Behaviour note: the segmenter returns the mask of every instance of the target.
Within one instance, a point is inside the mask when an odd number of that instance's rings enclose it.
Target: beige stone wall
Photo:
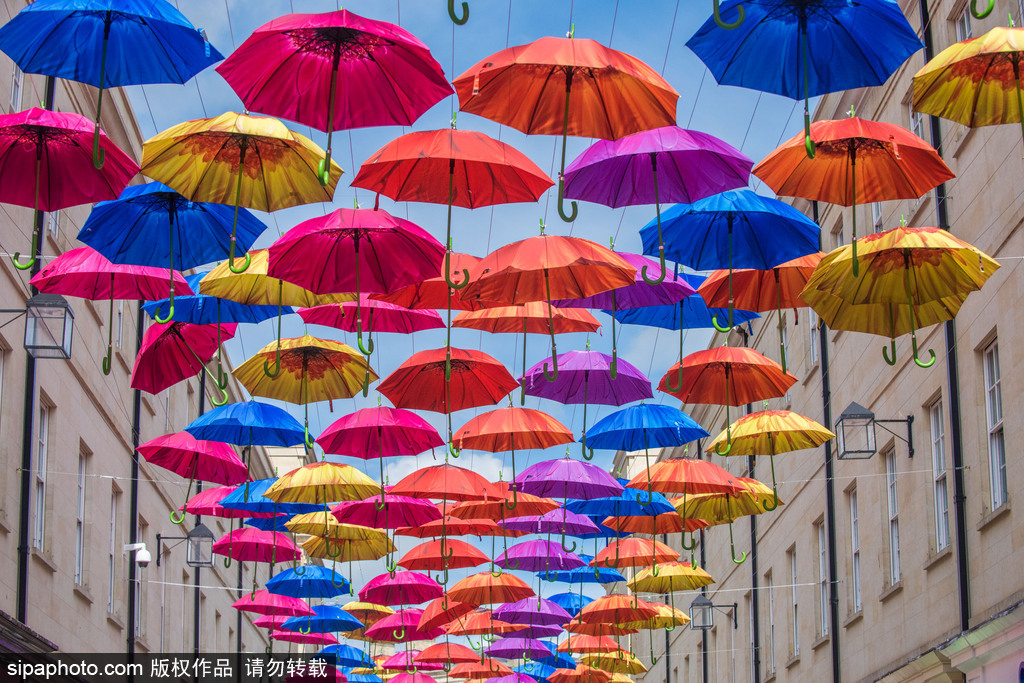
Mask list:
[[[934,350],[938,360],[930,370],[913,365],[908,337],[897,341],[899,363],[891,368],[880,357],[884,338],[849,332],[828,332],[833,421],[852,400],[872,409],[879,419],[913,416],[915,456],[909,459],[907,444],[878,428],[879,454],[894,449],[897,468],[901,573],[895,585],[891,580],[885,463],[883,457],[835,463],[839,622],[844,681],[875,680],[910,663],[960,632],[954,521],[951,424],[945,331],[941,324],[919,334],[920,348]],[[1000,260],[1001,266],[982,291],[971,295],[957,317],[955,343],[959,362],[972,628],[1023,600],[1024,587],[1018,567],[1024,558],[1024,533],[1012,510],[1024,473],[1018,445],[1024,437],[1020,422],[1010,417],[1024,395],[1024,362],[1016,348],[1021,334],[1024,195],[1019,180],[1024,172],[1024,145],[1018,125],[971,129],[941,120],[945,159],[958,178],[948,183],[950,230]],[[734,634],[727,614],[717,613],[715,630],[709,633],[710,680],[751,680],[751,598],[760,603],[761,681],[770,679],[772,659],[778,681],[829,680],[831,675],[830,641],[820,628],[818,529],[825,515],[825,468],[822,448],[777,456],[774,463],[785,507],[757,518],[759,591],[752,595],[751,561],[736,566],[730,559],[727,527],[715,527],[706,534],[706,568],[717,580],[708,593],[716,605],[738,603],[738,628]],[[842,118],[853,105],[858,116],[911,127],[908,103],[912,75],[926,62],[922,50],[883,86],[825,96],[818,105],[817,119]],[[822,422],[821,362],[812,359],[812,315],[804,308],[797,324],[793,311],[783,311],[789,345],[789,368],[799,379],[786,399],[769,400],[769,408],[788,408]],[[995,339],[999,343],[1009,502],[992,512],[982,352]],[[941,399],[951,543],[943,549],[937,547],[930,406]],[[700,636],[687,628],[669,634],[672,681],[700,680]],[[904,214],[910,226],[937,226],[935,195],[930,193],[919,201],[882,202],[880,229],[896,227]],[[931,653],[890,680],[961,680],[945,655]],[[966,3],[930,1],[936,53],[956,40],[954,22]],[[824,250],[835,248],[834,233],[841,229],[845,244],[851,240],[852,209],[820,205]],[[854,610],[853,597],[850,497],[856,490],[859,518],[862,609]],[[748,344],[778,361],[778,319],[773,312],[755,323]],[[971,20],[974,37],[1005,22],[1009,10],[1020,26],[1020,5],[996,2],[996,10],[987,20]],[[715,436],[726,424],[724,412],[717,406],[683,406]],[[734,525],[737,551],[750,551],[750,523],[746,519]],[[858,235],[875,230],[871,205],[857,206]],[[711,458],[738,475],[746,472],[746,458]],[[665,681],[664,657],[641,681]],[[920,27],[917,2],[901,2],[913,27]],[[798,610],[799,654],[794,653],[793,616],[794,589]],[[756,478],[770,482],[769,461],[758,459]],[[653,641],[655,657],[665,654],[664,631],[657,631]],[[774,646],[772,651],[767,580],[772,580]],[[640,471],[643,462],[619,453],[632,475]],[[967,680],[1004,680],[980,669]],[[646,634],[634,639],[637,653],[649,651]],[[1019,639],[1000,643],[1019,653],[1024,645]],[[791,579],[790,553],[796,553],[796,582]],[[743,344],[742,336],[733,332],[730,344]],[[897,434],[906,435],[904,425],[889,425]],[[675,597],[688,606],[693,593]],[[921,135],[930,138],[927,116]],[[810,215],[809,203],[794,202]],[[982,653],[989,642],[979,638]],[[724,343],[720,334],[710,344]]]
[[[136,350],[136,302],[114,303],[115,326],[121,310],[120,345],[115,347],[112,374],[104,377],[100,366],[110,322],[106,303],[68,298],[76,314],[72,360],[43,360],[36,363],[36,396],[33,401],[34,435],[38,436],[39,404],[50,406],[43,548],[31,550],[27,625],[69,652],[123,652],[126,646],[129,558],[121,549],[128,540],[133,393],[128,384]],[[169,511],[183,504],[187,481],[142,461],[139,471],[139,541],[145,541],[155,560],[142,572],[139,651],[191,651],[193,634],[193,570],[185,565],[185,545],[165,545],[160,568],[156,567],[156,535],[183,536],[194,524],[191,516],[180,526],[169,522]],[[0,611],[16,614],[18,534],[25,380],[24,322],[22,318],[0,329],[0,469],[8,474],[0,480]],[[202,572],[201,650],[234,650],[237,624],[232,602],[236,599],[237,563],[225,570],[218,560],[218,567]],[[32,210],[4,204],[0,210],[0,308],[22,308],[28,296],[28,273],[13,269],[8,253],[29,250]],[[154,397],[143,393],[140,436],[143,441],[184,428],[198,413],[198,379],[192,379]],[[122,91],[106,93],[102,126],[111,139],[137,161],[141,156],[142,139],[130,104]],[[0,111],[4,114],[42,104],[44,78],[25,75],[20,100],[11,102],[13,64],[0,55]],[[56,235],[47,229],[44,248],[47,259],[78,244],[74,238],[91,210],[87,205],[59,212]],[[94,115],[96,89],[58,80],[55,109]],[[79,582],[75,577],[79,455],[86,456],[83,572]],[[262,650],[266,640],[243,618],[243,647],[248,650]],[[112,497],[116,499],[113,594],[109,591],[110,514]],[[273,471],[264,453],[257,452],[253,468],[256,477]],[[6,3],[0,13],[0,22],[6,22],[25,2]],[[224,521],[203,519],[218,537],[230,529]],[[252,565],[245,566],[244,590],[252,589]],[[237,386],[231,385],[232,400],[242,399]]]

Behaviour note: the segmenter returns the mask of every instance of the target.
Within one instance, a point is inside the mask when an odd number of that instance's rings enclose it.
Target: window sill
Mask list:
[[[848,628],[862,620],[863,616],[863,609],[849,615],[845,620],[842,625],[844,629]]]
[[[107,621],[121,631],[124,631],[124,623],[118,615],[114,613],[108,612],[106,616]]]
[[[11,528],[9,522],[6,511],[1,509],[0,510],[0,532],[7,534],[11,533]]]
[[[800,654],[795,654],[785,663],[784,667],[788,670],[800,662]]]
[[[131,374],[132,368],[128,363],[128,362],[125,358],[121,347],[114,347],[114,355],[122,368],[126,373]]]
[[[766,674],[766,676],[762,679],[764,683],[773,683],[776,679],[776,672],[771,672]]]
[[[923,571],[928,571],[940,563],[945,559],[951,556],[951,544],[947,544],[946,546],[937,552],[931,552],[922,567]]]
[[[977,531],[982,532],[998,520],[1008,515],[1011,510],[1010,500],[1008,500],[1000,506],[982,516],[976,527]]]
[[[820,361],[816,360],[810,363],[804,376],[802,382],[802,384],[806,386],[811,380],[814,376],[815,371],[817,371],[820,365]]]
[[[903,590],[902,579],[887,588],[880,594],[879,599],[880,602],[884,603],[889,600],[889,599]]]
[[[830,636],[827,634],[821,636],[811,644],[812,651],[817,651],[821,647],[830,641]]]
[[[73,589],[74,594],[78,597],[86,602],[90,605],[94,603],[94,599],[86,586],[81,584],[76,584]]]
[[[56,574],[58,570],[58,567],[49,553],[45,551],[41,551],[37,548],[33,546],[31,550],[31,556],[34,558],[52,573]]]

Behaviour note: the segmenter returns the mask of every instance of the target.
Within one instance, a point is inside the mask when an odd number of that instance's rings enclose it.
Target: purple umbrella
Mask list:
[[[529,626],[552,626],[568,624],[572,617],[566,610],[552,600],[527,598],[516,602],[504,604],[495,608],[491,613],[494,618],[513,624],[525,624]],[[516,635],[522,635],[520,631]]]
[[[509,675],[500,677],[491,678],[487,680],[487,683],[537,683],[537,679],[521,673],[514,673]]]
[[[535,572],[553,570],[569,570],[585,565],[582,559],[573,553],[564,551],[559,544],[544,540],[534,540],[517,544],[509,548],[495,559],[495,564],[504,569],[516,569],[524,571]],[[523,528],[514,528],[509,524],[505,529],[516,530],[525,530],[534,533],[545,533],[549,531],[561,532],[562,527],[550,528],[543,532],[535,532],[531,529]],[[538,516],[531,516],[520,519],[534,519],[533,524],[523,526],[537,527]],[[509,523],[514,520],[502,520]],[[589,518],[583,518],[589,523]]]
[[[418,604],[439,598],[445,594],[441,586],[427,575],[421,573],[409,571],[398,571],[393,574],[385,573],[378,576],[367,582],[359,593],[360,601],[388,606]]]
[[[592,459],[593,453],[587,454],[586,441],[586,408],[588,403],[619,406],[639,400],[653,397],[650,380],[634,366],[624,360],[619,364],[616,360],[617,372],[612,374],[613,359],[609,356],[589,349],[585,351],[573,351],[560,355],[557,360],[558,375],[554,383],[546,380],[542,363],[532,366],[520,380],[528,395],[550,399],[565,404],[583,404],[582,456],[586,460]]]
[[[724,191],[746,187],[754,162],[732,146],[709,134],[670,126],[641,132],[616,140],[601,140],[590,147],[564,170],[565,196],[615,207],[654,203],[658,215],[661,275],[655,280],[648,280],[646,267],[641,275],[645,281],[654,284],[663,280],[666,273],[663,243],[660,238],[660,204],[662,199],[669,202],[690,203]]]
[[[519,517],[502,521],[498,523],[511,531],[524,531],[534,534],[564,533],[565,535],[578,536],[596,533],[600,530],[592,520],[583,515],[571,512],[563,508],[559,508],[539,516],[535,515]],[[518,544],[522,546],[527,544]]]
[[[523,657],[534,659],[553,656],[553,652],[548,645],[541,641],[533,638],[511,637],[498,640],[484,651],[491,657],[502,659],[518,659]]]
[[[565,629],[561,626],[555,625],[547,626],[533,625],[515,632],[518,637],[527,638],[546,638],[559,636]]]

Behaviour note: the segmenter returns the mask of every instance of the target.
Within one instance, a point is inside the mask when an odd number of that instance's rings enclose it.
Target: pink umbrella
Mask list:
[[[108,349],[102,365],[104,374],[110,374],[113,340],[113,300],[158,300],[168,298],[170,291],[171,271],[161,268],[112,263],[90,247],[80,247],[63,253],[52,261],[30,280],[30,284],[38,288],[40,292],[58,294],[94,300],[110,299],[108,331]],[[194,294],[182,275],[176,271],[173,275],[175,291],[180,294]]]
[[[298,560],[301,556],[301,551],[287,536],[279,532],[265,531],[250,527],[244,527],[234,530],[214,543],[212,553],[224,555],[231,560],[274,563]]]
[[[278,615],[263,615],[256,619],[252,624],[258,628],[262,628],[274,630],[280,629],[284,622],[291,618],[290,616],[280,614]]]
[[[368,356],[373,350],[372,340],[363,345],[360,292],[386,293],[439,276],[446,248],[422,228],[406,220],[393,217],[381,209],[338,209],[330,214],[305,221],[290,230],[270,247],[268,275],[295,284],[319,294],[357,292],[355,323],[359,349]]]
[[[367,638],[375,641],[396,643],[423,640],[432,640],[444,634],[444,631],[440,628],[425,630],[420,630],[418,626],[423,610],[416,608],[400,609],[395,614],[387,616],[371,626],[366,628],[364,632]]]
[[[139,446],[136,450],[151,464],[162,467],[183,477],[189,477],[189,487],[185,495],[188,498],[193,480],[208,481],[217,483],[238,485],[245,482],[248,476],[246,466],[229,445],[218,442],[197,440],[188,432],[180,432],[155,438]],[[171,511],[170,520],[177,525],[184,520],[184,512]]]
[[[220,486],[202,490],[186,502],[184,509],[186,513],[196,515],[204,515],[227,519],[253,518],[260,519],[268,519],[278,515],[271,512],[262,513],[230,508],[226,508],[220,505],[221,500],[236,489],[236,486]]]
[[[270,633],[271,639],[287,642],[325,646],[338,644],[338,640],[333,635],[324,633],[310,633],[306,634],[299,631],[276,630]]]
[[[252,594],[243,596],[232,605],[238,610],[262,615],[283,616],[289,617],[300,616],[315,616],[315,612],[307,603],[300,599],[271,593],[265,590],[259,590]]]
[[[388,683],[435,683],[435,680],[431,677],[425,674],[415,672],[413,673],[401,673],[396,675],[389,679]],[[426,670],[426,667],[421,665],[419,668]]]
[[[415,661],[415,657],[420,653],[420,650],[412,649],[401,652],[398,652],[385,660],[381,665],[381,669],[388,671],[401,671],[405,672],[417,669],[424,671],[439,671],[443,669],[443,665],[439,664],[434,664],[422,663]],[[433,679],[427,678],[431,683],[435,683]]]
[[[370,580],[359,593],[360,601],[388,606],[401,605],[419,604],[442,597],[444,593],[442,586],[425,574],[411,571],[397,571],[392,574],[384,573]]]
[[[322,671],[318,670],[314,670],[307,667],[304,671],[291,673],[285,676],[285,683],[347,683],[348,679],[347,676],[334,667],[329,666],[325,666]]]
[[[60,113],[34,108],[0,117],[0,202],[51,212],[77,205],[116,199],[134,175],[139,172],[139,166],[104,134],[82,115],[68,112]],[[14,266],[25,271],[34,265],[40,236],[34,228],[29,262],[19,262],[19,253],[14,253]],[[93,166],[92,148],[98,134],[98,145],[106,155],[107,163],[100,170]]]
[[[378,332],[409,334],[422,330],[443,328],[445,324],[441,317],[436,311],[427,309],[411,309],[373,298],[368,294],[361,294],[358,306],[362,310],[367,329]],[[357,305],[354,301],[337,304],[328,304],[297,310],[298,314],[306,324],[316,324],[331,327],[349,332],[356,332],[356,311]]]
[[[439,64],[432,57],[427,46],[401,27],[386,22],[370,20],[350,12],[342,10],[320,14],[291,14],[280,17],[260,27],[233,53],[216,68],[250,110],[288,119],[326,131],[328,138],[324,169],[328,167],[331,154],[331,134],[333,130],[392,125],[410,125],[432,106],[454,92]]]
[[[437,505],[429,501],[405,496],[389,496],[381,508],[378,499],[374,498],[358,501],[345,501],[332,508],[332,512],[339,522],[378,529],[395,529],[418,526],[441,518],[442,514]]]
[[[173,321],[166,323],[152,323],[146,331],[132,371],[131,386],[154,395],[202,371],[206,371],[213,382],[213,386],[221,392],[221,398],[211,400],[215,406],[226,405],[228,398],[226,391],[217,381],[217,376],[205,367],[205,363],[214,357],[222,341],[233,338],[238,325],[231,323],[223,323],[219,325],[197,325],[184,322]]]

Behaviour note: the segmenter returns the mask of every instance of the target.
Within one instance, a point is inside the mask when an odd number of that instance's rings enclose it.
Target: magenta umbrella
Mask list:
[[[278,641],[321,646],[335,645],[339,642],[333,635],[326,633],[303,633],[299,631],[281,630],[275,630],[270,634],[270,638]]]
[[[152,323],[146,331],[133,368],[130,386],[154,395],[204,370],[221,393],[221,400],[213,399],[214,406],[224,405],[228,399],[226,391],[217,381],[217,376],[205,367],[206,362],[212,359],[223,341],[234,337],[237,325],[233,323],[195,325],[190,323],[173,321],[166,323]]]
[[[233,604],[234,609],[242,611],[263,615],[294,617],[299,616],[315,616],[315,612],[307,603],[300,599],[277,594],[273,594],[265,590],[260,590],[248,595],[244,595]]]
[[[388,679],[388,683],[436,683],[435,679],[425,674],[417,672],[410,673],[407,672],[396,675]],[[419,668],[426,670],[428,668],[421,665]]]
[[[565,196],[602,204],[613,208],[642,204],[655,204],[659,231],[660,274],[656,280],[648,280],[648,267],[643,267],[641,278],[652,285],[661,282],[666,276],[664,244],[661,238],[660,204],[662,200],[677,203],[691,203],[718,193],[747,186],[753,162],[734,147],[709,134],[673,126],[668,126],[640,132],[617,140],[601,140],[587,149],[565,169]]]
[[[358,307],[362,312],[367,328],[376,332],[408,334],[429,329],[438,329],[446,326],[437,311],[425,309],[410,309],[373,298],[368,294],[361,294]],[[327,326],[349,332],[356,332],[356,302],[346,302],[338,304],[327,304],[309,308],[300,308],[297,312],[305,323]]]
[[[415,661],[415,657],[420,653],[421,650],[411,649],[402,652],[398,652],[388,658],[380,665],[382,670],[389,671],[404,671],[406,672],[418,669],[422,671],[439,671],[444,668],[442,664],[436,663],[423,663]],[[425,679],[430,683],[437,683],[432,679],[428,677]]]
[[[259,28],[216,69],[235,91],[249,110],[289,119],[328,132],[326,158],[320,172],[328,168],[331,155],[331,137],[333,130],[392,125],[410,125],[432,106],[454,92],[439,64],[432,57],[427,46],[401,27],[389,23],[367,19],[347,10],[318,14],[290,14],[275,19]]]
[[[365,629],[364,633],[367,638],[375,641],[396,643],[423,640],[432,640],[444,634],[443,629],[439,628],[420,630],[418,626],[421,617],[424,610],[416,608],[399,609],[395,614],[386,617]]]
[[[111,367],[113,340],[113,300],[159,300],[169,297],[172,274],[169,270],[155,267],[114,264],[90,247],[80,247],[63,253],[52,261],[31,279],[29,283],[43,292],[96,300],[109,299],[110,303],[108,330],[108,350],[102,364],[103,374],[109,374]],[[173,272],[174,290],[180,294],[194,294],[181,273]]]
[[[193,480],[205,481],[236,486],[245,482],[248,476],[246,466],[230,446],[220,442],[196,440],[189,432],[179,432],[158,437],[140,445],[136,450],[151,464],[162,467],[183,477],[189,477],[189,483],[185,498],[189,497]],[[179,524],[184,520],[184,511],[171,511],[170,518],[172,523]]]
[[[235,490],[237,486],[220,486],[205,489],[193,496],[186,503],[183,509],[187,514],[212,516],[225,519],[239,519],[244,518],[267,519],[278,516],[278,513],[266,512],[254,512],[232,508],[226,508],[220,505],[220,501]]]
[[[228,563],[232,559],[240,561],[263,562],[273,565],[277,562],[296,561],[301,557],[301,550],[284,534],[277,532],[260,530],[252,527],[243,527],[232,531],[214,543],[213,553],[226,556]],[[256,574],[253,570],[253,581],[252,596],[256,594]]]
[[[274,630],[280,629],[282,625],[292,617],[285,615],[263,615],[256,619],[252,624],[258,628],[262,628]]]
[[[90,121],[80,114],[68,112],[60,113],[33,107],[21,112],[0,116],[0,202],[51,212],[72,206],[116,199],[140,167]],[[37,229],[33,229],[30,260],[21,264],[17,251],[13,256],[15,268],[26,270],[34,266],[40,237]],[[96,140],[106,155],[107,164],[98,169],[93,165],[93,145]]]
[[[410,571],[397,571],[393,573],[381,574],[367,582],[359,593],[360,601],[389,606],[419,604],[439,598],[444,595],[444,590],[440,585],[426,574]]]
[[[442,518],[442,513],[438,506],[430,501],[406,496],[393,496],[384,499],[370,498],[364,500],[343,502],[333,508],[332,512],[339,522],[378,529],[396,529],[419,526]],[[388,572],[395,572],[398,566],[391,553],[388,553],[385,567]]]

